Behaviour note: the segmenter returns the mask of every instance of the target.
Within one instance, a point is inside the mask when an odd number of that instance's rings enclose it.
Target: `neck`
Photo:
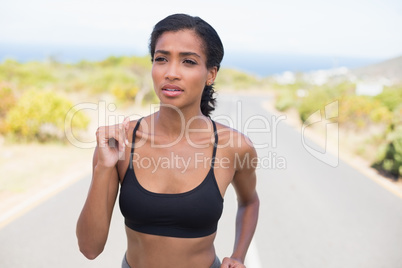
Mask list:
[[[183,130],[186,131],[191,127],[192,129],[197,128],[205,128],[205,121],[209,119],[205,116],[201,112],[200,108],[191,110],[181,109],[176,108],[172,106],[161,105],[160,109],[155,115],[155,129],[156,129],[169,136],[177,136],[181,134]]]

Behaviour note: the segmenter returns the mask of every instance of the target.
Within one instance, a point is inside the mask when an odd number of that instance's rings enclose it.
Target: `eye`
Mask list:
[[[154,61],[157,62],[162,62],[167,61],[166,58],[162,57],[156,57]]]
[[[194,61],[189,59],[187,59],[183,61],[184,63],[192,65],[196,65],[198,63]]]

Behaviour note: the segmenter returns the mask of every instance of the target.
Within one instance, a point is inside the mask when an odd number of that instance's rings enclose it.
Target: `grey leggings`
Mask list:
[[[218,257],[216,255],[216,257],[213,263],[210,267],[211,268],[220,268],[221,263]],[[126,257],[126,256],[125,254],[122,262],[122,268],[131,268],[128,263]]]

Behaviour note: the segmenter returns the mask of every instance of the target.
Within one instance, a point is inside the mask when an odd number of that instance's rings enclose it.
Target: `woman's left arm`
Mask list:
[[[232,183],[237,194],[238,208],[236,219],[236,233],[234,249],[233,253],[230,258],[224,258],[222,264],[222,268],[236,268],[244,267],[244,262],[247,251],[253,237],[257,225],[259,208],[259,199],[256,190],[256,167],[258,163],[257,153],[256,152],[250,141],[246,139],[242,141],[245,142],[239,151],[236,157],[238,161],[234,164],[237,165],[235,174]]]

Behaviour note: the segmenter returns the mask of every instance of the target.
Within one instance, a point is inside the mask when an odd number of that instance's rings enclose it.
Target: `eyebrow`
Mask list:
[[[200,58],[202,57],[198,54],[194,52],[180,52],[179,55],[182,56],[196,56],[196,57]],[[170,55],[172,54],[168,51],[164,50],[158,50],[154,52],[156,53],[154,54],[159,53],[166,55]]]

